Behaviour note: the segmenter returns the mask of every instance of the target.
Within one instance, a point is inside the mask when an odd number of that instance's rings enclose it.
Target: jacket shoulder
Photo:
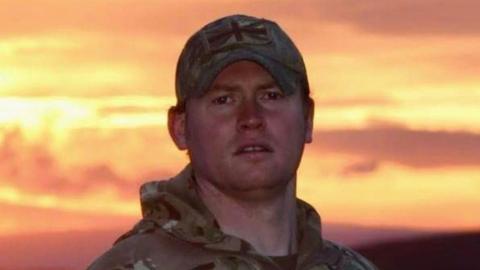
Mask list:
[[[175,269],[174,266],[184,261],[183,256],[179,256],[179,251],[186,253],[190,252],[191,248],[189,244],[179,241],[160,229],[155,222],[147,219],[142,219],[134,228],[121,236],[109,250],[95,260],[86,270],[146,270],[164,269]],[[161,261],[163,265],[158,265]]]
[[[145,242],[145,235],[133,235],[133,236],[117,241],[112,248],[111,248],[99,257],[88,266],[87,270],[154,270],[159,269],[152,259],[147,256],[138,256],[138,254]]]
[[[334,262],[335,269],[344,270],[379,270],[376,266],[367,259],[361,255],[357,252],[349,248],[333,242],[328,240],[324,240],[324,247],[331,252],[338,254],[338,259]]]
[[[137,246],[138,239],[135,237],[130,237],[121,241],[116,243],[108,250],[96,259],[88,266],[87,270],[127,270],[134,269],[135,259],[135,253]]]

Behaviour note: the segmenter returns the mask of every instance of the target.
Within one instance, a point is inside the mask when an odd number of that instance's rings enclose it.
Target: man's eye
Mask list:
[[[221,96],[214,98],[212,101],[213,104],[217,104],[218,105],[230,103],[232,100],[233,99],[229,96]]]
[[[284,94],[280,92],[272,91],[268,92],[266,92],[263,96],[264,99],[271,100],[275,100],[280,99],[284,97]]]

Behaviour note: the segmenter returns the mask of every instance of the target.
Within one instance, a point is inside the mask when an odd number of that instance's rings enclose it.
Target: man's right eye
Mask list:
[[[213,104],[220,105],[230,103],[232,100],[233,99],[229,96],[221,96],[214,98],[212,101]]]

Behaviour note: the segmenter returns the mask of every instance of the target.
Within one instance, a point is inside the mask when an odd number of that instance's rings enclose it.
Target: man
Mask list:
[[[143,218],[132,230],[121,237],[110,250],[92,264],[90,270],[139,269],[296,269],[309,270],[330,269],[361,270],[376,269],[373,265],[356,253],[322,238],[319,216],[311,206],[296,198],[296,174],[305,144],[312,141],[314,104],[310,96],[306,72],[301,53],[275,22],[242,15],[224,17],[207,25],[189,39],[179,59],[176,77],[177,105],[169,110],[169,132],[177,147],[188,152],[190,163],[180,174],[170,180],[145,183],[140,190]]]

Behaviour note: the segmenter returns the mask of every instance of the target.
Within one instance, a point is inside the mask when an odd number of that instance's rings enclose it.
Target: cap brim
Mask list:
[[[224,58],[214,61],[215,64],[204,71],[196,88],[195,96],[198,97],[202,96],[210,88],[211,84],[220,72],[229,65],[235,62],[246,60],[256,62],[268,71],[283,92],[288,95],[294,93],[294,91],[298,90],[298,85],[295,79],[297,77],[292,70],[287,69],[282,65],[274,60],[258,54],[253,51],[242,49],[228,52]]]

